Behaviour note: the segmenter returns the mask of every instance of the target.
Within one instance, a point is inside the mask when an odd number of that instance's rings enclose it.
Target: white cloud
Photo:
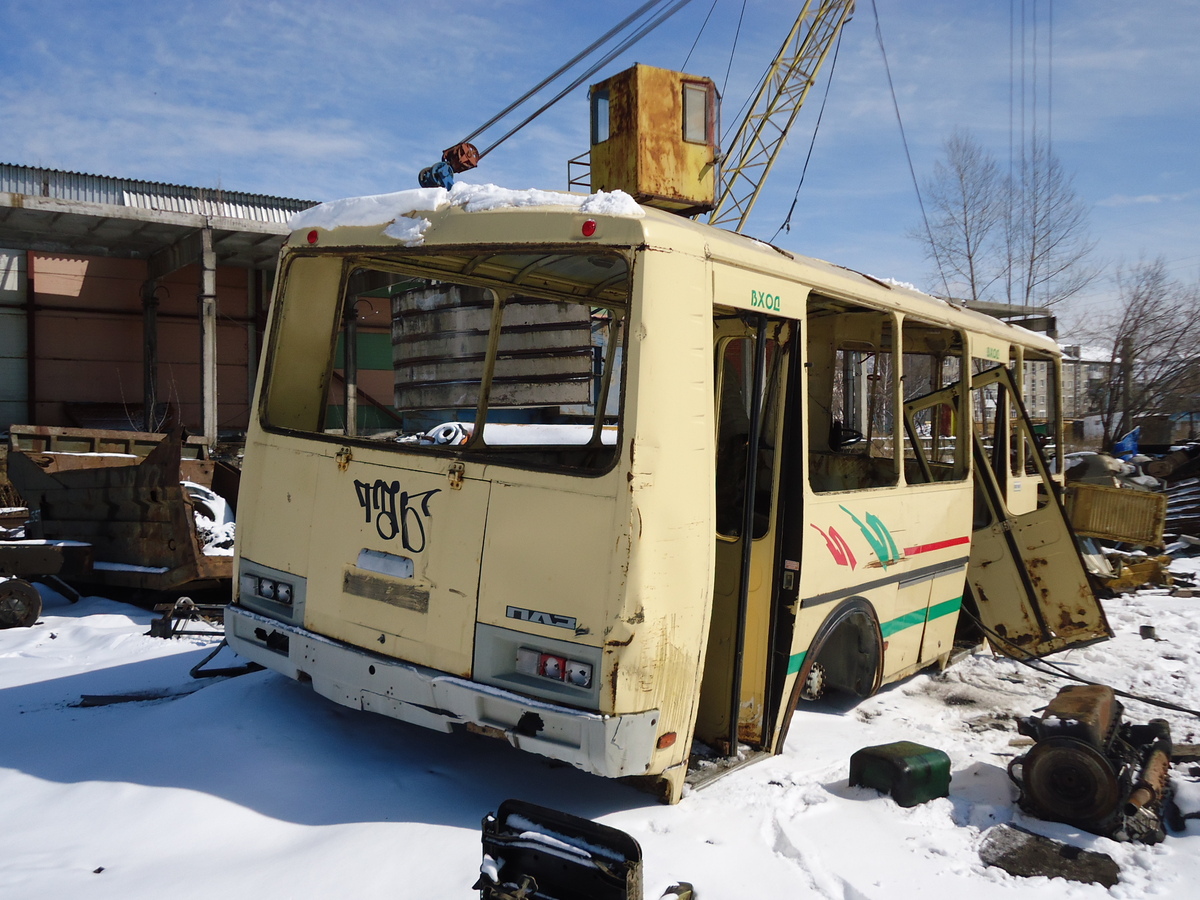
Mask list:
[[[1155,205],[1184,202],[1200,198],[1200,189],[1182,192],[1163,194],[1147,194],[1132,196],[1117,194],[1097,201],[1097,206],[1112,207],[1119,207],[1139,205]]]

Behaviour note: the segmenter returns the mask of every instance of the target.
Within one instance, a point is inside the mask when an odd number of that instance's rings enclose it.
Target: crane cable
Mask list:
[[[693,54],[711,18],[713,12],[719,0],[713,0],[709,10],[686,57],[680,69],[685,70],[692,54]]]
[[[595,41],[516,100],[511,103],[465,138],[462,142],[470,142],[482,132],[506,116],[511,112],[598,48],[628,26],[632,22],[663,0],[649,0]]]
[[[722,85],[721,92],[723,96],[726,91],[734,58],[736,51],[744,18],[747,0],[743,0],[736,29],[724,79]]]
[[[676,0],[676,2],[658,14],[656,18],[643,25],[573,80],[553,97],[477,155],[481,159],[555,104],[603,67],[672,17],[693,0]],[[537,87],[473,133],[474,137],[563,73],[581,58],[625,28],[629,22],[639,17],[647,8],[659,5],[666,0],[653,0],[641,7],[576,58],[547,78]]]
[[[792,216],[798,201],[798,197],[805,178],[825,109],[836,68],[842,37],[845,30],[840,30],[834,50],[833,58],[831,62],[825,92],[813,131],[812,137],[804,163],[798,185],[792,202],[784,221],[772,236],[769,243],[773,243],[780,232],[785,230],[790,233]]]
[[[1115,695],[1156,707],[1183,713],[1200,718],[1200,711],[1160,699],[1142,696],[1072,674],[1061,667],[1042,658],[1035,659],[1017,655],[1027,653],[1022,648],[986,626],[976,614],[963,607],[961,613],[966,614],[1004,656],[1036,672],[1073,681],[1087,685],[1109,687]]]
[[[740,37],[740,33],[743,23],[747,0],[743,0],[739,14],[739,18],[735,31],[723,83],[720,90],[719,96],[724,98]],[[713,0],[713,3],[682,66],[681,69],[686,70],[688,62],[695,50],[703,34],[719,0]]]

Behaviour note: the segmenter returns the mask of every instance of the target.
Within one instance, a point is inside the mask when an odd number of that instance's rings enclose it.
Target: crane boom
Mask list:
[[[735,222],[734,231],[741,232],[799,110],[815,80],[818,72],[841,29],[854,13],[855,0],[806,0],[803,9],[767,71],[752,106],[732,142],[715,207],[708,220],[710,225],[727,226]]]

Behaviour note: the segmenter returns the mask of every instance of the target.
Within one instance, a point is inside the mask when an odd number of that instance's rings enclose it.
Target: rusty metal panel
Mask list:
[[[1113,636],[1103,610],[1095,597],[1054,483],[1039,454],[1030,457],[1036,469],[1038,498],[1033,510],[1013,512],[1005,501],[1002,476],[992,468],[992,455],[975,432],[976,525],[972,537],[968,579],[980,619],[997,651],[1019,658],[1040,657],[1069,647],[1106,639]],[[1018,395],[1008,368],[997,368],[973,377],[974,395],[982,388],[995,384],[1018,414],[1012,424],[1032,443],[1032,427],[1020,407],[1010,403]]]
[[[17,540],[0,542],[0,576],[10,576],[25,577],[51,575],[73,576],[89,572],[92,566],[92,548],[85,543],[74,541]]]
[[[592,87],[592,94],[607,92],[609,121],[601,136],[607,138],[591,145],[591,190],[624,190],[643,204],[690,214],[711,210],[715,199],[715,149],[716,93],[711,80],[639,64]],[[686,123],[684,93],[702,90],[709,102],[698,111],[690,104]],[[706,140],[688,140],[689,123],[693,130],[704,131]],[[697,122],[701,111],[707,122]]]
[[[1107,539],[1155,547],[1162,547],[1168,497],[1166,493],[1141,491],[1084,483],[1073,483],[1067,486],[1065,502],[1068,516],[1076,533],[1083,536]]]
[[[211,483],[213,462],[199,458],[181,460],[184,451],[203,457],[203,447],[182,442],[180,434],[166,435],[25,426],[13,426],[8,459],[9,478],[30,507],[29,535],[54,540],[85,541],[94,547],[95,564],[92,572],[77,578],[103,584],[150,590],[169,590],[206,579],[231,577],[232,557],[205,557],[197,537],[192,503],[180,483],[182,477],[207,485]]]

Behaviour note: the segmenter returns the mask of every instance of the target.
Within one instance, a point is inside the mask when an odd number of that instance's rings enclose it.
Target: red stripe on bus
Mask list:
[[[905,548],[904,555],[914,555],[968,543],[970,542],[970,536],[964,536],[942,541]]]

